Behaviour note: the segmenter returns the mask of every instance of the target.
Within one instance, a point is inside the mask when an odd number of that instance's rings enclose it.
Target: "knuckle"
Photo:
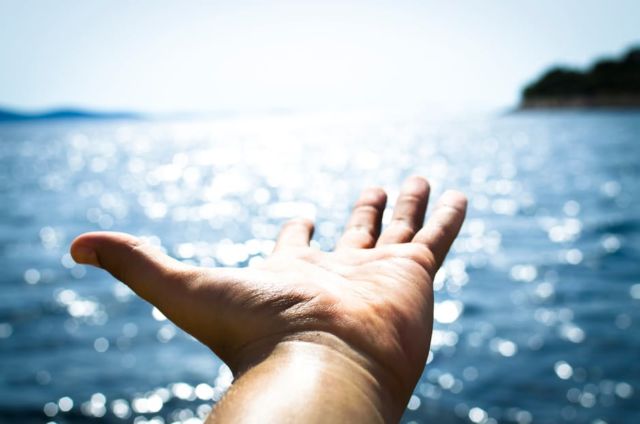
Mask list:
[[[143,249],[147,243],[145,243],[142,239],[135,237],[131,237],[126,240],[124,244],[128,248],[132,251],[135,251]]]
[[[348,230],[357,234],[372,234],[374,230],[373,226],[365,224],[356,224],[349,227]]]
[[[363,203],[361,204],[356,204],[353,210],[354,214],[363,215],[374,215],[378,213],[379,213],[379,209],[375,206],[369,203]]]
[[[443,213],[447,213],[456,216],[464,216],[466,213],[466,203],[465,201],[465,205],[461,206],[449,203],[446,203],[442,204],[438,207]]]
[[[435,272],[439,267],[438,262],[434,255],[432,251],[425,246],[419,245],[420,249],[417,250],[413,259],[418,263],[428,270],[435,273]]]
[[[403,219],[396,219],[393,223],[388,230],[391,234],[397,238],[405,239],[408,237],[412,237],[415,232],[411,224],[407,221]]]
[[[351,236],[352,237],[356,238],[359,243],[365,244],[369,244],[375,241],[375,237],[374,230],[370,227],[362,226],[353,227],[350,231],[352,231]]]
[[[419,203],[423,201],[425,197],[424,194],[420,193],[405,193],[400,196],[400,200],[403,202],[412,204],[417,203]]]
[[[438,262],[433,253],[426,245],[418,243],[410,243],[404,251],[402,256],[418,264],[429,272],[435,273],[438,267]]]
[[[451,226],[451,222],[440,222],[435,228],[436,236],[442,239],[447,241],[449,243],[454,239],[457,233],[456,226],[452,225]]]

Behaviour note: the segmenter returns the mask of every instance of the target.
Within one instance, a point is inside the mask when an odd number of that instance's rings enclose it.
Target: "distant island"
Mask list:
[[[592,67],[586,70],[581,70],[562,67],[553,68],[544,74],[541,78],[525,87],[519,109],[560,108],[640,108],[640,47],[634,47],[619,59],[605,59],[597,61]]]
[[[0,109],[0,122],[19,121],[48,120],[68,120],[91,119],[109,120],[114,119],[140,119],[141,116],[133,113],[123,112],[113,112],[107,113],[73,109],[61,109],[48,111],[41,113],[24,113],[6,109]]]

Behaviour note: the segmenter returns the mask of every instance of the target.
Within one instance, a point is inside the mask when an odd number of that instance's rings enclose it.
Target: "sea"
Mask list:
[[[189,119],[27,121],[0,123],[0,423],[200,423],[234,380],[229,368],[208,350],[103,271],[76,264],[68,254],[71,239],[88,230],[125,231],[148,239],[181,261],[208,267],[244,267],[270,253],[279,225],[292,216],[315,218],[317,229],[313,244],[331,250],[362,187],[379,185],[389,190],[391,207],[401,181],[410,174],[424,175],[430,180],[434,197],[449,187],[464,191],[470,199],[467,220],[446,262],[435,278],[435,325],[429,360],[402,419],[402,423],[640,423],[640,111],[542,111],[455,118],[433,118],[426,114],[304,114],[286,113]]]

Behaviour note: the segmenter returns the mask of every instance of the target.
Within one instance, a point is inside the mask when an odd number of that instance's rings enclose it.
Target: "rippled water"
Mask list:
[[[26,422],[199,422],[232,381],[230,371],[204,348],[103,272],[74,264],[66,250],[73,237],[83,231],[99,229],[126,231],[149,238],[177,258],[206,266],[243,266],[269,252],[279,224],[291,216],[304,215],[317,219],[316,243],[330,249],[360,188],[376,183],[389,189],[392,199],[401,180],[410,173],[429,176],[435,193],[454,186],[470,195],[469,217],[451,256],[436,280],[436,324],[429,363],[403,418],[404,422],[545,423],[627,423],[639,421],[640,373],[640,260],[640,113],[570,113],[514,115],[469,121],[311,116],[283,116],[218,120],[213,122],[48,122],[0,125],[0,256],[2,295],[0,305],[0,422]]]

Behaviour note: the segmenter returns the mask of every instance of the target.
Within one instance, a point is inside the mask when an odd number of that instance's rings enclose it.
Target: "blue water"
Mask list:
[[[126,231],[149,238],[178,259],[207,266],[241,266],[269,252],[279,224],[295,214],[317,219],[316,243],[327,250],[332,245],[360,188],[376,183],[389,189],[392,199],[402,178],[415,173],[430,177],[435,195],[450,187],[463,190],[471,197],[468,219],[448,261],[436,279],[436,324],[429,363],[402,420],[407,423],[623,423],[640,422],[640,254],[640,113],[563,113],[514,115],[470,120],[432,121],[423,117],[406,118],[306,116],[299,115],[224,119],[208,122],[107,122],[83,121],[0,124],[0,422],[199,422],[231,383],[230,371],[208,351],[103,272],[74,264],[67,252],[70,241],[81,232],[99,229]]]

